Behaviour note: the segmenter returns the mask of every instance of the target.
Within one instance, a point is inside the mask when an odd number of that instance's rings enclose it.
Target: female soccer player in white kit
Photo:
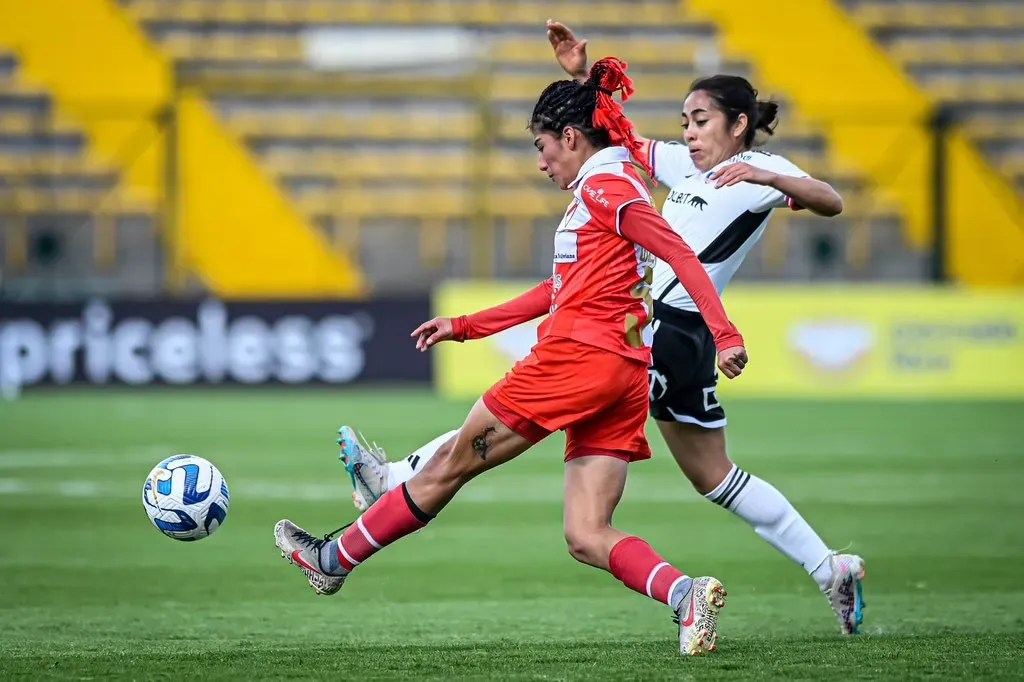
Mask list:
[[[776,121],[777,104],[757,101],[757,92],[745,78],[721,75],[695,81],[685,101],[682,116],[685,144],[645,140],[644,149],[656,180],[671,189],[661,212],[669,224],[694,250],[721,294],[765,229],[775,209],[805,209],[829,218],[842,212],[842,199],[830,185],[812,178],[783,157],[753,148],[757,131],[772,134]],[[724,411],[716,396],[716,346],[691,297],[664,262],[657,262],[653,281],[654,316],[653,363],[650,369],[651,414],[683,473],[704,497],[739,516],[776,549],[804,568],[816,581],[837,616],[842,634],[856,634],[862,621],[861,581],[866,573],[861,557],[833,552],[777,489],[735,465],[727,455]],[[355,489],[353,500],[358,509],[366,508],[388,490],[411,478],[427,460],[446,449],[458,430],[441,435],[405,459],[387,464],[381,449],[362,446],[350,427],[342,427],[338,441]],[[579,41],[564,24],[548,21],[548,36],[560,65],[576,79],[586,79],[586,41]],[[440,317],[414,331],[422,350],[451,337],[451,321]]]

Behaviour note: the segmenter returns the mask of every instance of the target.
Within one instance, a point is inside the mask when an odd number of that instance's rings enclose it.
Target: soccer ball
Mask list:
[[[181,454],[164,459],[149,474],[143,487],[143,503],[150,520],[164,535],[180,541],[195,541],[211,535],[224,523],[229,509],[229,490],[220,471],[209,460],[193,455]]]

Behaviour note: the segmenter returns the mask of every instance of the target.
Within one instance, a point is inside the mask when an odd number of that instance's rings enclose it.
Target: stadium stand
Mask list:
[[[161,255],[154,230],[157,208],[152,201],[125,189],[115,167],[102,159],[91,149],[81,128],[61,115],[48,93],[28,83],[20,76],[17,58],[12,54],[0,54],[0,251],[8,288],[13,281],[19,293],[29,295],[36,289],[55,295],[74,295],[80,292],[62,289],[53,277],[52,263],[59,257],[65,281],[86,273],[95,284],[94,291],[136,290],[140,292],[160,283]]]
[[[936,98],[954,107],[973,140],[994,166],[1013,183],[1018,193],[1024,198],[1024,4],[1007,0],[911,1],[847,0],[846,4],[857,21],[866,28],[899,64]]]
[[[678,2],[500,2],[488,0],[430,3],[420,0],[117,0],[173,63],[180,83],[197,83],[228,125],[308,221],[318,226],[338,248],[354,248],[377,291],[423,285],[441,276],[537,276],[550,267],[550,227],[566,202],[535,170],[535,157],[524,129],[527,114],[542,86],[560,76],[542,36],[542,21],[549,16],[563,18],[589,38],[591,55],[616,54],[629,60],[639,93],[627,108],[643,135],[678,140],[680,102],[693,77],[711,72],[738,72],[759,81],[754,65],[720,48],[716,24],[681,11]],[[118,167],[92,150],[78,123],[57,110],[49,93],[20,77],[15,56],[0,53],[0,217],[8,227],[1,236],[8,272],[28,271],[36,225],[73,225],[83,266],[119,270],[126,224],[149,240],[144,260],[151,272],[160,259],[154,231],[161,207],[126,190]],[[1024,191],[1024,64],[1022,11],[1016,2],[899,2],[843,0],[857,22],[934,95],[959,105],[971,136],[995,166]],[[899,204],[860,168],[844,164],[830,147],[829,121],[806,119],[785,92],[765,92],[783,101],[783,121],[768,147],[836,185],[847,199],[845,216],[830,224],[805,214],[780,214],[740,276],[758,279],[920,279],[927,259],[919,246],[908,246]],[[486,52],[487,59],[400,74],[365,69],[356,77],[378,81],[382,88],[371,93],[345,87],[346,76],[317,63],[312,37],[326,29],[424,28],[461,30]],[[484,88],[463,86],[444,69],[485,80]],[[398,76],[417,83],[416,92],[401,92]]]
[[[542,35],[543,20],[551,15],[571,20],[591,41],[591,54],[617,54],[629,60],[639,93],[629,109],[643,135],[678,139],[680,100],[696,75],[719,69],[753,76],[749,63],[715,63],[715,27],[689,19],[676,2],[559,3],[474,1],[429,3],[414,0],[374,2],[227,0],[124,0],[124,4],[160,47],[177,60],[181,73],[214,76],[301,78],[310,76],[308,30],[344,26],[441,26],[468,29],[491,49],[490,80],[485,114],[465,93],[452,92],[446,97],[389,97],[385,108],[376,99],[352,91],[336,95],[273,91],[233,95],[228,88],[215,97],[219,111],[293,197],[303,212],[340,243],[356,246],[376,287],[403,286],[440,274],[539,275],[550,266],[550,225],[562,211],[566,200],[539,175],[524,127],[528,111],[542,88],[559,75]],[[898,216],[892,205],[866,179],[829,161],[825,133],[789,110],[772,148],[837,184],[852,200],[842,230],[805,215],[785,216],[746,268],[745,276],[764,278],[853,277],[917,278],[921,271],[898,234]],[[485,241],[502,253],[491,270],[474,268],[471,220],[482,212],[490,216],[495,232]],[[419,231],[419,257],[395,254],[378,262],[397,238],[407,244],[410,229]],[[496,126],[486,145],[487,164],[475,161],[484,120]]]

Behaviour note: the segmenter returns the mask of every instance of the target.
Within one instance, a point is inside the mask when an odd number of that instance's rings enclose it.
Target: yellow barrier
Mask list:
[[[1024,292],[902,288],[872,288],[749,287],[731,289],[724,298],[730,315],[747,340],[752,362],[740,380],[722,382],[722,395],[809,398],[1024,398]],[[489,339],[458,344],[443,344],[435,349],[437,388],[446,397],[467,398],[479,396],[536,342],[536,322],[514,328]],[[490,283],[452,282],[435,291],[435,314],[449,316],[468,313],[506,301],[533,285],[529,282]]]

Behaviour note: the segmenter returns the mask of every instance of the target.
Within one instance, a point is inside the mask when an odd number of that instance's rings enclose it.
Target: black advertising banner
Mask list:
[[[375,382],[430,382],[432,374],[429,355],[416,351],[409,333],[421,322],[430,318],[430,299],[426,296],[419,298],[376,299],[358,302],[336,301],[299,301],[235,302],[210,299],[195,301],[92,300],[85,302],[44,304],[0,303],[0,377],[21,386],[82,384],[95,385],[328,385]]]

